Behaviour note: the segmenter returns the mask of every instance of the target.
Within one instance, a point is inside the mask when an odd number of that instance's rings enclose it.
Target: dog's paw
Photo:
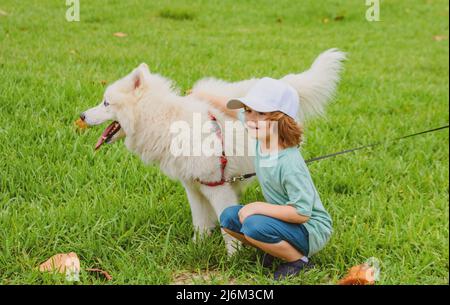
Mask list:
[[[196,229],[192,238],[192,241],[195,243],[200,241],[206,238],[211,236],[213,229],[198,229],[197,231]]]
[[[230,240],[225,239],[226,248],[228,257],[232,257],[242,246],[242,243],[236,239]]]

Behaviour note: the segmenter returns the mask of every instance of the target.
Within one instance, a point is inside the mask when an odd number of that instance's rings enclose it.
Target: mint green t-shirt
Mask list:
[[[309,217],[309,220],[303,224],[309,233],[309,257],[322,249],[329,240],[332,233],[332,221],[330,216],[325,209],[313,182],[306,164],[299,150],[295,147],[291,147],[278,151],[277,154],[263,154],[260,149],[260,144],[258,140],[256,142],[256,149],[255,166],[257,177],[265,199],[268,203],[293,206],[299,214]],[[239,120],[243,123],[245,122],[243,110],[238,113]]]

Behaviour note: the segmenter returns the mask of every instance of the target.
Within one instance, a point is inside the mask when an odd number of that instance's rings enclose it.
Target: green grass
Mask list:
[[[55,253],[74,251],[81,257],[83,267],[97,267],[110,271],[114,284],[168,284],[181,277],[192,278],[195,283],[272,283],[272,275],[254,264],[256,250],[244,249],[228,261],[218,230],[211,239],[198,244],[192,242],[193,229],[187,199],[181,184],[166,177],[156,167],[144,165],[120,143],[106,147],[94,154],[93,147],[102,127],[78,134],[72,124],[80,112],[98,103],[104,91],[102,81],[111,82],[126,74],[141,62],[147,62],[151,70],[173,79],[183,91],[200,78],[211,75],[231,81],[264,76],[280,77],[285,74],[306,69],[320,52],[333,46],[349,52],[337,98],[328,109],[326,117],[309,122],[306,127],[307,142],[301,150],[305,158],[442,125],[449,121],[448,1],[381,1],[381,22],[366,22],[364,1],[111,1],[81,1],[81,22],[66,22],[64,1],[26,1],[2,0],[0,7],[7,15],[0,15],[0,284],[41,284],[66,283],[63,277],[38,273],[34,267]],[[350,266],[361,263],[372,256],[381,260],[381,284],[449,284],[449,165],[448,130],[405,140],[394,146],[385,146],[310,164],[310,170],[323,202],[334,220],[334,235],[328,246],[315,257],[316,268],[284,283],[293,284],[334,284]],[[263,199],[259,186],[255,182],[242,197],[244,203]],[[101,278],[82,272],[81,284],[105,283]],[[126,37],[113,37],[114,32],[128,33]],[[440,42],[432,38],[437,35],[445,37]]]

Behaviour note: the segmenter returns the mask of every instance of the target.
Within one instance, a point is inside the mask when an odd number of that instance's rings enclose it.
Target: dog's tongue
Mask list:
[[[101,136],[98,140],[95,146],[95,150],[99,149],[105,142],[108,137],[109,134],[117,122],[115,121],[106,127],[106,128],[103,132]]]

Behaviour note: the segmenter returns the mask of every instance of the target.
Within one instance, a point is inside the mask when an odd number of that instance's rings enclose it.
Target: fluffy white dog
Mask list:
[[[178,155],[171,152],[174,122],[184,122],[193,129],[196,122],[194,118],[200,118],[202,124],[210,120],[208,113],[213,114],[221,126],[232,118],[221,112],[206,101],[197,98],[193,95],[181,96],[174,87],[171,81],[157,74],[151,73],[146,64],[141,64],[128,75],[107,87],[103,101],[97,106],[82,113],[80,118],[90,125],[98,125],[111,120],[113,121],[104,131],[96,146],[96,150],[104,143],[111,143],[120,138],[125,137],[124,143],[128,149],[136,154],[146,163],[157,164],[164,173],[173,179],[180,180],[186,191],[191,209],[194,228],[197,233],[194,238],[210,232],[216,225],[222,211],[229,206],[239,203],[239,196],[244,187],[250,180],[211,186],[199,183],[198,181],[217,181],[221,179],[220,161],[217,155],[202,154],[198,155]],[[290,74],[280,78],[295,88],[299,95],[300,101],[299,118],[301,122],[311,116],[321,114],[335,91],[345,54],[335,49],[330,49],[318,56],[309,70],[299,74]],[[236,147],[232,137],[225,136],[223,144],[227,152],[246,151],[244,156],[233,153],[227,156],[228,161],[224,173],[226,178],[254,172],[252,142],[243,141],[245,147]],[[212,78],[206,78],[197,82],[192,89],[228,98],[244,96],[257,78],[231,83]],[[232,254],[235,248],[230,237],[224,235],[228,253]],[[236,128],[233,136],[239,138],[245,130]],[[193,145],[195,140],[188,137],[186,141]]]

